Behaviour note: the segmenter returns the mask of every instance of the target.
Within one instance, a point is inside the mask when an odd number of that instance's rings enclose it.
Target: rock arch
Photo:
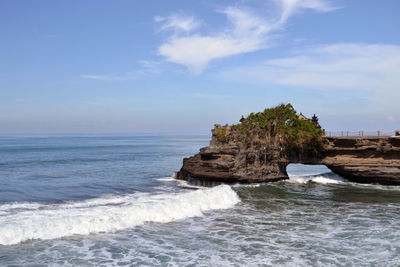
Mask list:
[[[326,166],[335,173],[351,181],[363,183],[377,183],[387,185],[400,185],[400,137],[371,137],[367,138],[353,137],[324,137],[325,149],[319,156],[311,156],[307,154],[293,156],[289,156],[280,144],[278,135],[260,138],[256,135],[243,137],[239,136],[227,142],[217,141],[214,128],[210,146],[200,149],[200,152],[192,157],[184,159],[182,168],[176,175],[177,179],[189,180],[212,181],[232,183],[252,183],[276,181],[288,178],[286,168],[291,163],[296,163]]]

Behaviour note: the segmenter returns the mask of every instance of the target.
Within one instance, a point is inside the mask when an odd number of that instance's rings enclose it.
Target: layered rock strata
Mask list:
[[[258,131],[243,133],[236,131],[229,132],[230,128],[226,126],[227,134],[230,138],[225,143],[217,140],[216,131],[220,126],[216,125],[212,132],[212,138],[209,146],[201,149],[199,153],[189,158],[184,158],[182,169],[176,174],[177,179],[193,181],[211,181],[233,183],[250,183],[267,182],[288,179],[286,168],[289,163],[315,164],[323,164],[339,175],[351,181],[363,183],[376,183],[388,185],[400,185],[400,137],[374,137],[368,138],[342,137],[338,138],[330,137],[324,137],[324,150],[317,155],[304,154],[289,155],[284,147],[284,141],[279,134],[269,133]]]
[[[387,185],[400,185],[400,137],[384,137],[350,138],[338,138],[326,137],[326,146],[324,156],[320,160],[320,164],[324,164],[334,172],[351,181],[363,183],[377,183]]]

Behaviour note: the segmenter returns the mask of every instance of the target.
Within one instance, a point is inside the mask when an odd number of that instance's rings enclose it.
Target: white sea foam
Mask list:
[[[190,189],[203,189],[207,187],[199,185],[192,184],[184,180],[182,180],[176,179],[177,185],[180,187]]]
[[[347,180],[337,175],[331,174],[320,174],[318,175],[289,175],[289,180],[287,180],[287,182],[294,183],[298,183],[305,184],[311,182],[323,184],[340,184],[348,182]]]
[[[261,183],[255,183],[251,184],[233,184],[232,187],[245,187],[252,188],[256,188],[261,186]]]
[[[291,183],[295,183],[306,184],[312,182],[322,184],[345,184],[349,186],[352,186],[360,188],[375,190],[400,191],[400,186],[393,186],[374,184],[366,184],[351,182],[344,178],[336,174],[332,173],[327,173],[312,175],[308,174],[300,175],[289,174],[289,180],[285,181]]]
[[[159,181],[173,181],[176,179],[172,176],[168,177],[157,178],[156,180]]]
[[[157,178],[156,180],[158,181],[165,182],[176,182],[178,186],[183,188],[190,189],[204,189],[205,187],[206,186],[196,185],[192,184],[184,180],[178,179],[176,179],[176,172],[174,172],[172,176],[168,177]]]
[[[129,195],[93,199],[85,201],[64,204],[40,206],[40,209],[25,210],[0,216],[0,245],[10,245],[33,239],[53,239],[76,234],[85,235],[93,233],[110,232],[126,229],[149,222],[158,222],[163,223],[195,216],[201,216],[204,211],[230,208],[240,201],[236,193],[227,184],[214,187],[183,193],[169,193],[154,195],[146,193],[137,193]],[[0,209],[10,209],[3,204]]]

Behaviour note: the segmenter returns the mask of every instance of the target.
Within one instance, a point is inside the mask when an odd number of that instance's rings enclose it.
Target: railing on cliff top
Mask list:
[[[380,131],[366,131],[360,130],[362,131],[325,131],[325,132],[324,136],[329,137],[372,137],[391,136],[395,136],[397,132],[397,131],[386,132]]]

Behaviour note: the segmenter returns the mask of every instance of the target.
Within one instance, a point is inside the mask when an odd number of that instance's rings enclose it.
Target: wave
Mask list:
[[[322,184],[339,184],[348,183],[348,180],[345,179],[331,172],[330,173],[326,173],[313,175],[290,175],[289,173],[289,180],[286,180],[287,182],[292,183],[299,183],[304,184],[312,182]]]
[[[313,182],[313,183],[326,184],[344,184],[348,186],[351,186],[364,189],[380,190],[393,191],[400,191],[400,186],[396,186],[375,184],[366,184],[354,182],[350,182],[350,181],[332,172],[327,172],[329,173],[324,173],[311,175],[307,174],[303,175],[293,175],[289,173],[289,179],[284,182],[305,184]]]
[[[170,177],[166,177],[156,178],[155,180],[164,182],[175,181],[175,180],[174,176],[168,176]]]
[[[60,204],[46,205],[34,203],[17,203],[1,205],[0,224],[0,245],[10,245],[33,239],[54,239],[77,234],[82,235],[105,232],[112,232],[129,228],[149,222],[165,223],[190,217],[201,216],[205,211],[230,208],[241,201],[238,196],[228,185],[220,185],[215,187],[182,193],[166,193],[157,195],[146,193],[139,193],[123,196],[111,196],[83,201]]]

